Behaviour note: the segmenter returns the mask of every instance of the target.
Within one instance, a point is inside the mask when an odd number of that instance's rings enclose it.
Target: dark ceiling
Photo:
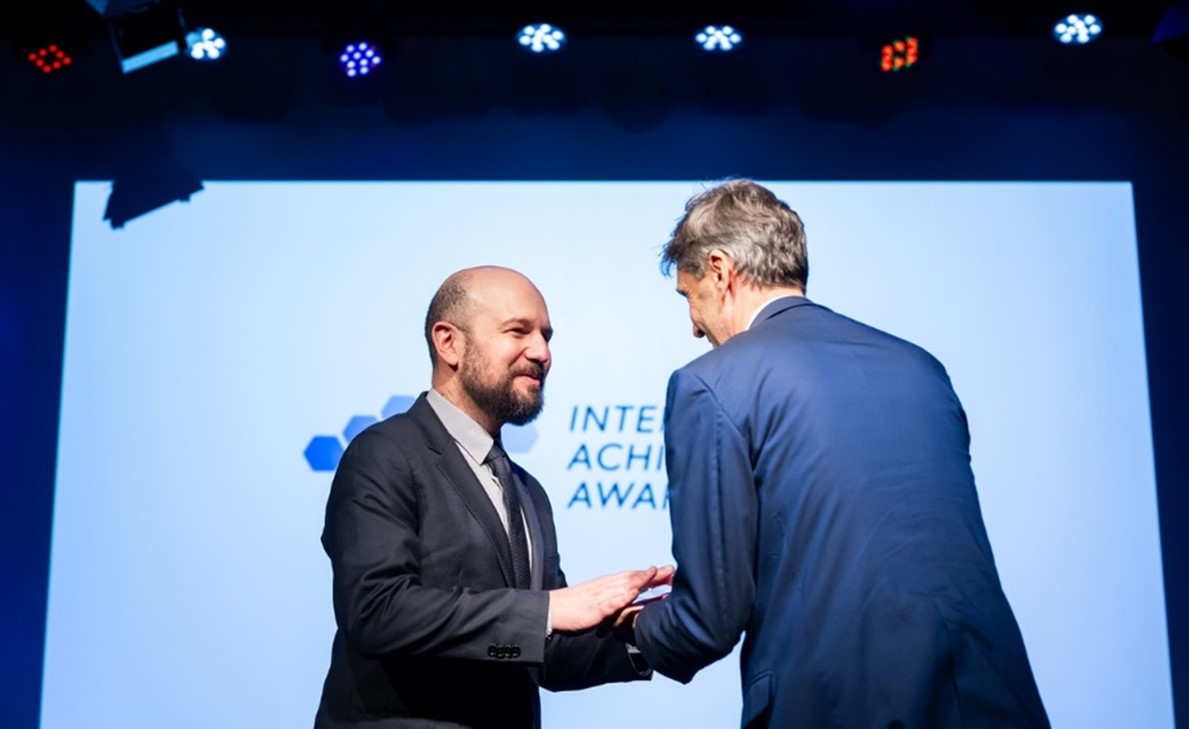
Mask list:
[[[211,25],[225,34],[296,36],[320,34],[356,25],[397,35],[447,35],[510,33],[527,23],[551,22],[574,34],[606,35],[683,34],[703,25],[729,23],[752,35],[842,35],[883,30],[946,34],[1010,35],[1048,33],[1057,20],[1072,12],[1090,12],[1102,17],[1106,33],[1150,38],[1159,20],[1173,0],[1035,0],[1023,3],[950,0],[797,0],[788,2],[654,3],[638,2],[560,3],[535,2],[501,3],[401,2],[394,0],[320,0],[316,2],[284,2],[280,0],[160,0],[177,3],[188,25]],[[67,25],[76,33],[106,33],[106,23],[96,8],[116,8],[121,0],[53,0],[26,4],[8,1],[0,12],[0,27],[15,35],[32,30]]]

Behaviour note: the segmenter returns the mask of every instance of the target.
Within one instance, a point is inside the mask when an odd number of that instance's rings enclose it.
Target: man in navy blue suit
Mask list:
[[[669,598],[626,612],[620,626],[634,630],[634,641],[655,671],[682,682],[732,651],[742,634],[743,727],[1047,727],[1049,723],[1013,611],[1001,587],[976,494],[965,413],[942,364],[922,348],[836,313],[804,297],[808,270],[804,228],[797,214],[771,191],[749,180],[730,180],[691,198],[662,255],[665,273],[676,269],[677,291],[687,299],[695,337],[708,337],[713,349],[672,374],[668,387],[665,430],[676,575]]]

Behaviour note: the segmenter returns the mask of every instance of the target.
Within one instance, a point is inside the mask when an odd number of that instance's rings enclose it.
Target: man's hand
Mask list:
[[[572,632],[594,628],[629,605],[642,591],[658,585],[670,583],[675,569],[671,566],[660,567],[652,566],[644,570],[626,571],[600,577],[569,587],[550,591],[550,613],[552,630]]]
[[[601,638],[609,634],[613,635],[622,642],[634,645],[635,627],[638,616],[643,609],[643,605],[630,604],[615,615],[602,622],[596,629],[597,635]]]

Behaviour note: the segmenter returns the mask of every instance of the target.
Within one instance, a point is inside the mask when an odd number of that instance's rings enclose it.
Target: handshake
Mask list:
[[[633,625],[636,616],[646,603],[667,597],[667,587],[671,586],[676,567],[668,565],[662,567],[652,566],[646,569],[626,571],[603,576],[575,585],[550,591],[549,611],[553,631],[576,632],[597,628],[600,632],[619,631],[629,624]]]

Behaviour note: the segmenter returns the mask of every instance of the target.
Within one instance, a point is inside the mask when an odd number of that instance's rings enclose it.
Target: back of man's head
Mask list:
[[[689,199],[686,204],[686,211],[674,229],[662,252],[662,270],[667,276],[674,268],[691,273],[700,279],[704,276],[707,256],[713,250],[721,250],[730,256],[739,274],[750,284],[762,288],[792,286],[805,290],[808,276],[807,248],[804,227],[797,213],[770,190],[749,179],[733,179],[721,183]]]

